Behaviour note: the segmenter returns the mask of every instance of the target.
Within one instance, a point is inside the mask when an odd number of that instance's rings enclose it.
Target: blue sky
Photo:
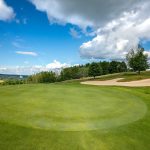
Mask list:
[[[105,59],[109,60],[114,59],[124,59],[128,49],[135,46],[141,41],[147,52],[145,52],[149,55],[150,44],[149,39],[150,39],[149,34],[150,16],[145,13],[150,7],[150,3],[146,0],[142,1],[145,8],[141,7],[139,13],[133,11],[142,4],[134,1],[132,9],[127,8],[132,4],[127,2],[127,4],[123,7],[118,0],[114,0],[109,9],[104,7],[111,4],[103,1],[81,0],[72,1],[64,0],[47,0],[43,1],[37,0],[0,0],[0,69],[0,73],[26,74],[30,74],[36,71],[46,70],[79,64],[84,64],[93,60],[101,60]],[[113,15],[112,10],[116,10]],[[119,16],[116,14],[123,14]],[[142,21],[140,22],[139,17]]]
[[[70,28],[79,28],[69,24],[65,25],[51,24],[50,23],[45,13],[36,10],[34,5],[25,0],[17,1],[19,0],[6,0],[7,4],[13,8],[16,14],[15,20],[8,22],[0,21],[0,28],[1,50],[1,55],[0,64],[8,66],[12,65],[16,66],[17,65],[25,65],[24,62],[28,62],[32,65],[46,65],[54,60],[58,60],[63,63],[63,62],[72,64],[83,63],[83,61],[80,57],[79,52],[79,48],[81,44],[86,41],[90,38],[83,35],[81,38],[77,38],[73,37],[70,33]],[[17,51],[32,51],[37,53],[37,57],[26,55],[19,55],[15,53]]]

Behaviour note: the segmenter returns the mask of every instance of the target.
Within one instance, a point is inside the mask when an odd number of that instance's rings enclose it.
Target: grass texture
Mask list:
[[[45,84],[29,85],[0,86],[0,150],[75,150],[142,150],[146,150],[150,149],[150,87],[136,88],[93,86],[81,85],[77,82],[68,83]]]

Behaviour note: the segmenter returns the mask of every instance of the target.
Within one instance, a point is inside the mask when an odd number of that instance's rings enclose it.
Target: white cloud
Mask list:
[[[149,55],[148,56],[149,62],[150,60],[150,51],[145,51],[145,54]]]
[[[1,20],[5,21],[13,19],[15,15],[13,8],[7,5],[4,0],[0,0],[0,20]]]
[[[79,32],[74,28],[71,28],[70,31],[70,35],[74,38],[78,39],[82,37],[81,36]]]
[[[0,66],[0,74],[12,74],[25,75],[29,75],[44,71],[53,71],[57,73],[58,74],[60,73],[61,69],[72,66],[75,66],[70,64],[64,63],[62,63],[56,60],[52,61],[54,62],[48,64],[44,66],[39,65],[27,66],[18,66],[12,67],[6,66],[8,67],[4,66],[6,67],[2,66]]]
[[[80,27],[84,28],[88,26],[96,26],[103,25],[113,19],[120,16],[125,11],[129,11],[133,8],[137,8],[141,3],[141,1],[139,0],[127,0],[129,1],[121,0],[72,0],[42,0],[44,1],[38,0],[29,0],[35,5],[36,9],[47,13],[48,18],[51,23],[63,23],[61,24],[69,23],[80,26]]]
[[[37,56],[38,54],[34,52],[30,51],[16,51],[16,54],[24,55]]]
[[[70,65],[66,63],[60,63],[59,61],[55,60],[51,63],[46,65],[46,68],[51,69],[58,69],[63,68],[71,66]]]
[[[0,67],[0,72],[6,71],[8,69],[5,67]]]
[[[134,47],[137,46],[141,39],[146,41],[150,40],[150,15],[147,13],[150,7],[150,2],[146,2],[147,5],[142,5],[137,11],[125,12],[123,16],[116,19],[107,23],[105,26],[101,27],[97,30],[97,36],[95,37],[90,41],[83,43],[80,48],[80,53],[81,57],[87,58],[110,59],[121,59],[125,58],[126,55],[129,50]],[[145,53],[149,53],[148,51]]]

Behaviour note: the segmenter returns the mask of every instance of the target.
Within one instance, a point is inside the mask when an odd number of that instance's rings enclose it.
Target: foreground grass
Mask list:
[[[144,88],[105,87],[89,86],[81,85],[77,82],[72,83],[66,83],[30,85],[2,86],[0,88],[0,143],[0,150],[146,150],[150,149],[150,87]]]
[[[109,80],[119,78],[124,78],[118,82],[122,82],[135,81],[137,80],[148,79],[150,78],[150,71],[144,71],[143,73],[142,71],[140,75],[134,72],[119,73],[106,75],[102,76],[96,78],[95,80],[103,80],[101,81],[105,80]],[[92,80],[94,79],[89,79]]]

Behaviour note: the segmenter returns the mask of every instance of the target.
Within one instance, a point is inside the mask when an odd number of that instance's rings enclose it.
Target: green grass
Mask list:
[[[150,77],[150,71],[145,71],[147,72],[141,72],[141,74],[140,75],[134,72],[119,73],[114,74],[110,74],[98,77],[95,79],[94,80],[103,80],[101,81],[105,80],[109,80],[119,78],[125,78],[119,81],[120,82],[124,82],[133,81],[145,79],[149,79]],[[90,78],[90,80],[93,80],[93,79]]]
[[[81,85],[77,82],[71,83],[44,84],[30,85],[0,86],[0,150],[149,150],[150,148],[150,87],[136,88],[114,87],[105,87]]]

